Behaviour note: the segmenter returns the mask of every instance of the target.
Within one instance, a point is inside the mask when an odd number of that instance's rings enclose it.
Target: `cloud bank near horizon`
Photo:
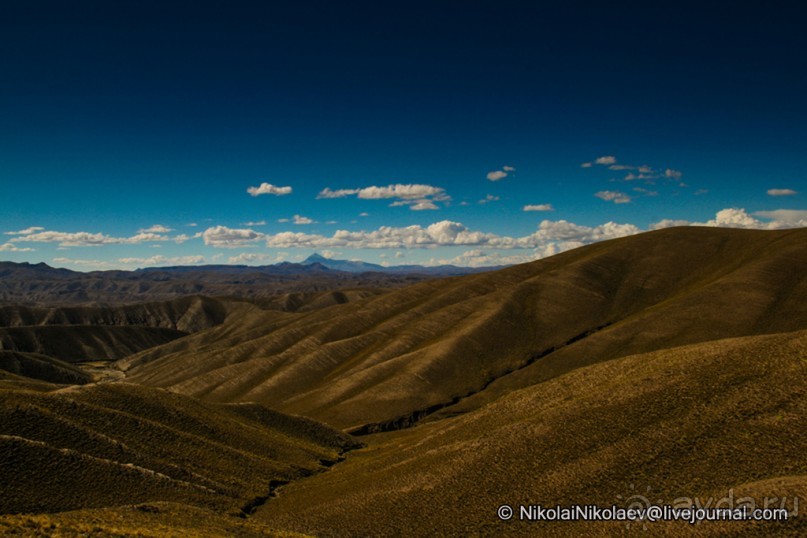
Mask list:
[[[114,245],[144,245],[158,247],[164,242],[184,243],[198,238],[206,248],[232,250],[246,247],[252,251],[230,256],[228,263],[266,263],[280,259],[274,249],[322,250],[326,249],[385,250],[395,251],[395,257],[405,250],[431,250],[449,247],[470,249],[454,257],[433,257],[426,264],[448,263],[471,266],[499,265],[531,261],[596,242],[676,226],[699,226],[773,230],[807,226],[807,211],[786,209],[750,212],[742,208],[727,208],[717,212],[713,218],[702,222],[673,219],[664,219],[654,223],[644,230],[633,224],[609,221],[596,226],[587,226],[564,220],[541,220],[534,232],[521,236],[512,236],[472,229],[460,222],[442,219],[429,225],[383,226],[368,230],[339,229],[330,234],[283,231],[275,233],[263,233],[250,228],[234,228],[223,225],[211,226],[191,237],[183,234],[175,236],[144,231],[148,229],[171,230],[168,226],[155,225],[129,237],[117,237],[99,232],[64,232],[35,226],[20,230],[3,232],[10,238],[0,246],[0,252],[33,252],[37,249],[27,244],[49,243],[64,251],[74,247],[106,247]],[[54,262],[101,269],[169,265],[197,265],[206,262],[209,258],[199,252],[180,256],[123,256],[110,260],[84,260],[62,256],[51,258]],[[300,224],[310,219],[296,215],[295,223]],[[549,211],[547,207],[536,208],[532,211]]]

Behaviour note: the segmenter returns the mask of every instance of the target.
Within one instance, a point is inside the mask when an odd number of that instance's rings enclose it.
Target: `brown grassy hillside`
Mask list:
[[[57,384],[85,384],[91,381],[92,377],[87,373],[71,364],[60,361],[47,356],[33,353],[24,353],[9,351],[0,351],[0,370],[20,376]]]
[[[227,305],[221,301],[201,296],[189,296],[183,298],[159,302],[147,302],[124,305],[91,305],[67,307],[35,307],[20,305],[10,305],[0,306],[0,327],[16,327],[49,325],[62,325],[75,326],[90,325],[113,326],[138,326],[173,329],[184,332],[194,332],[217,325],[226,319]]]
[[[532,263],[483,274],[427,282],[361,301],[293,315],[254,313],[180,340],[130,357],[119,363],[133,382],[165,387],[212,401],[258,401],[279,409],[309,416],[341,428],[367,429],[397,427],[440,409],[444,414],[474,409],[514,389],[551,379],[582,366],[623,356],[719,338],[797,330],[807,326],[807,230],[760,231],[686,227],[663,230],[591,245]]]
[[[722,498],[733,489],[735,497],[788,497],[791,510],[793,496],[807,497],[807,331],[721,340],[632,356],[585,367],[513,393],[464,415],[399,431],[367,436],[368,447],[352,453],[348,460],[327,473],[289,485],[255,514],[257,519],[284,528],[322,536],[467,536],[471,535],[608,536],[643,532],[640,524],[626,530],[625,523],[535,523],[497,520],[496,509],[500,504],[568,504],[624,505],[643,496],[658,504],[671,504],[679,497]],[[686,524],[648,524],[648,536],[752,536],[797,536],[807,530],[807,517],[786,524],[707,522],[693,528]]]
[[[48,538],[55,536],[62,538],[106,538],[110,537],[157,538],[218,538],[222,537],[249,538],[301,538],[306,535],[278,530],[270,525],[261,524],[248,519],[241,519],[219,514],[210,510],[184,504],[165,502],[151,502],[110,508],[80,510],[51,514],[0,515],[0,535]]]
[[[8,382],[0,395],[0,513],[53,512],[156,501],[172,501],[201,507],[237,517],[242,510],[249,512],[275,485],[325,470],[342,452],[356,445],[354,441],[344,434],[302,418],[289,417],[253,404],[207,404],[161,390],[120,383],[67,388],[48,392],[31,392],[26,385],[16,389]]]
[[[39,326],[0,328],[0,349],[10,351],[35,353],[54,357],[66,362],[73,362],[107,360],[115,360],[146,349],[161,345],[186,335],[187,333],[171,329],[147,327],[131,327],[86,325],[80,326],[48,325]]]
[[[71,362],[115,360],[139,351],[160,345],[194,332],[218,325],[225,319],[231,307],[228,302],[202,297],[186,297],[170,301],[123,305],[107,305],[41,308],[18,305],[0,306],[0,350],[49,356],[53,360]],[[39,377],[48,381],[61,382],[56,379]]]
[[[166,301],[121,305],[89,305],[65,307],[33,307],[21,305],[0,306],[0,350],[47,355],[66,362],[111,361],[170,342],[191,333],[217,326],[229,316],[233,317],[232,324],[237,326],[244,317],[256,317],[261,311],[276,312],[310,311],[381,295],[387,290],[351,290],[285,294],[267,298],[259,298],[249,301],[237,298],[213,298],[193,296]]]

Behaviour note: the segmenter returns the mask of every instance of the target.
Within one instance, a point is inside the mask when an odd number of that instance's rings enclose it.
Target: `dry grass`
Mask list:
[[[129,382],[62,388],[0,370],[0,513],[71,511],[62,514],[8,515],[0,518],[0,532],[77,535],[264,535],[278,528],[319,535],[518,535],[597,536],[637,532],[620,524],[499,522],[495,514],[500,503],[617,505],[639,491],[666,505],[681,497],[721,497],[733,489],[737,496],[807,498],[807,272],[807,229],[771,232],[686,228],[659,231],[594,245],[493,273],[431,281],[387,293],[289,295],[281,307],[228,300],[223,322],[118,361]],[[786,524],[653,524],[647,535],[804,535],[804,517]],[[413,428],[366,436],[367,446],[333,467],[343,451],[357,446],[354,438],[311,419],[345,429],[419,418],[431,412]],[[275,484],[289,482],[246,522],[237,517]],[[311,417],[292,417],[266,407]]]
[[[71,364],[63,362],[48,356],[31,353],[23,353],[11,351],[0,351],[0,369],[15,375],[57,384],[84,384],[90,382],[92,378],[89,374]]]
[[[361,535],[465,536],[470,535],[616,535],[625,531],[624,523],[611,524],[499,522],[495,510],[501,504],[619,504],[638,492],[670,504],[679,497],[723,497],[734,487],[738,498],[748,494],[758,497],[800,495],[804,504],[807,495],[807,331],[797,333],[729,339],[628,357],[587,367],[513,393],[466,415],[366,438],[370,446],[355,453],[332,471],[288,486],[255,517],[283,528],[320,535],[356,536]],[[704,523],[696,528],[685,525],[650,525],[650,535],[795,535],[806,527],[804,517],[785,526],[780,524]]]
[[[0,516],[0,535],[6,536],[83,538],[88,537],[122,537],[161,538],[166,536],[194,538],[233,537],[297,538],[305,535],[281,531],[247,520],[239,520],[197,507],[177,503],[156,502],[137,505],[49,514],[10,515]]]
[[[346,435],[306,419],[289,417],[252,405],[226,406],[202,403],[157,389],[119,383],[76,387],[47,392],[0,390],[0,502],[0,513],[54,512],[150,501],[183,502],[235,515],[255,497],[266,495],[271,480],[290,481],[327,469],[321,462],[336,460],[341,452],[354,446],[354,441]]]
[[[56,325],[0,328],[0,349],[28,353],[33,353],[49,356],[65,362],[74,362],[105,360],[112,361],[140,351],[170,342],[187,334],[173,329],[131,326],[99,326],[93,325],[71,326]]]
[[[490,273],[427,282],[365,300],[298,314],[251,312],[229,318],[224,324],[128,358],[119,363],[133,382],[164,387],[212,401],[259,401],[281,410],[309,416],[344,429],[406,417],[417,411],[463,399],[440,414],[469,411],[519,388],[541,382],[586,365],[623,356],[719,338],[797,330],[807,327],[807,229],[772,232],[678,227],[588,246],[543,260]]]

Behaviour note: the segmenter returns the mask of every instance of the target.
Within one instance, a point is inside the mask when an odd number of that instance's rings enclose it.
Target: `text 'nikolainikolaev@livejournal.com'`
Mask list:
[[[508,505],[501,505],[497,511],[498,518],[504,521],[515,519],[526,521],[644,521],[648,522],[663,521],[684,521],[692,525],[707,521],[786,521],[791,514],[786,508],[761,508],[749,509],[747,507],[731,508],[675,508],[668,506],[651,505],[645,508],[625,508],[614,505],[610,507],[602,507],[594,505],[547,506],[537,505],[519,505],[515,507]]]

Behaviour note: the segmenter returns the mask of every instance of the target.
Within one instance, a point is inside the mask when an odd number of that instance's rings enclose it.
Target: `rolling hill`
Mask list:
[[[258,401],[287,412],[300,414],[358,433],[397,429],[430,415],[443,416],[474,409],[513,390],[546,381],[580,367],[628,355],[723,338],[807,329],[807,229],[774,232],[704,228],[675,228],[595,244],[538,261],[488,273],[425,282],[379,296],[301,314],[278,315],[259,312],[123,359],[118,364],[132,382],[162,387],[215,402]]]
[[[0,306],[0,350],[26,354],[32,353],[59,361],[71,363],[91,361],[111,361],[182,337],[190,333],[214,326],[223,322],[231,306],[224,302],[197,296],[166,301],[126,305],[108,305],[41,308],[17,305]]]
[[[324,536],[611,535],[644,531],[620,522],[501,522],[495,515],[500,504],[675,504],[679,499],[773,498],[792,510],[794,497],[807,498],[807,263],[807,229],[772,231],[678,227],[595,244],[535,262],[486,273],[422,281],[402,288],[295,291],[251,299],[198,297],[137,305],[30,308],[16,305],[0,308],[3,335],[30,333],[36,349],[0,352],[0,481],[0,533],[84,535],[272,536],[289,532]],[[784,523],[648,523],[650,535],[747,536],[802,535],[807,529],[803,516]],[[87,346],[125,355],[114,363],[122,382],[52,358]],[[115,331],[173,331],[177,337],[152,344],[139,335],[139,350],[103,338]],[[46,344],[54,346],[51,356],[36,355]]]
[[[306,419],[283,415],[255,404],[218,405],[206,404],[158,389],[122,383],[108,383],[35,392],[7,385],[0,393],[0,480],[4,485],[0,494],[0,513],[41,512],[46,513],[140,503],[147,501],[165,501],[195,506],[225,515],[247,515],[269,496],[274,486],[325,470],[344,453],[358,445],[349,436]]]
[[[807,496],[807,330],[790,333],[719,340],[626,357],[582,368],[537,385],[518,390],[467,414],[402,430],[365,437],[368,444],[330,472],[283,487],[276,499],[259,509],[256,519],[284,528],[319,536],[467,536],[471,535],[546,536],[610,536],[643,532],[640,524],[628,529],[625,522],[559,522],[499,521],[496,515],[499,505],[540,504],[545,506],[586,504],[627,506],[629,502],[668,504],[683,497],[709,499],[753,497],[758,500],[776,497],[775,506],[794,510],[794,496]],[[802,517],[786,522],[704,522],[694,527],[685,522],[647,524],[651,536],[796,536],[807,529],[807,520]]]
[[[90,305],[59,307],[33,307],[22,305],[0,306],[0,351],[16,352],[18,358],[26,354],[38,354],[39,358],[50,357],[56,361],[73,363],[95,361],[112,361],[183,337],[189,334],[219,325],[230,315],[237,319],[258,312],[311,311],[382,294],[387,290],[360,289],[354,290],[315,292],[297,292],[251,301],[240,299],[216,299],[200,296],[191,296],[165,301],[118,305]],[[41,378],[47,381],[55,381],[50,378]],[[28,369],[29,373],[40,370]]]
[[[93,377],[83,370],[73,365],[48,356],[34,353],[7,351],[0,351],[0,370],[30,379],[36,379],[55,384],[80,385],[89,383]]]

